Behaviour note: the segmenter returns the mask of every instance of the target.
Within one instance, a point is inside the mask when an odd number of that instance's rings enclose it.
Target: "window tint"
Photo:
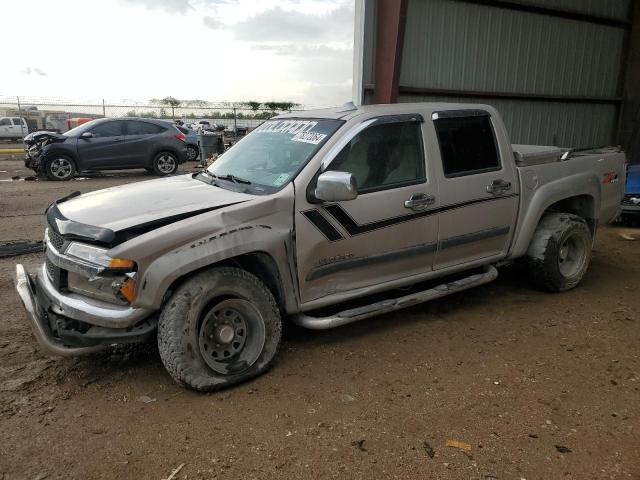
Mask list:
[[[181,132],[186,135],[189,134],[189,129],[185,127],[176,125],[176,128]]]
[[[420,122],[402,122],[374,125],[364,130],[354,137],[341,151],[330,165],[329,170],[349,172],[355,177],[359,192],[362,193],[414,183],[419,183],[425,179],[425,167],[420,127]]]
[[[154,124],[145,122],[131,121],[127,121],[127,135],[147,135],[160,133],[166,130],[164,128]]]
[[[11,123],[9,119],[7,118],[2,118],[4,119],[0,119],[0,126],[7,126],[11,125]]]
[[[494,135],[489,116],[470,116],[468,117],[442,118],[434,120],[436,130],[439,142],[445,177],[455,177],[501,169]]]
[[[13,124],[17,126],[21,126],[22,124],[21,119],[19,118],[13,118]]]
[[[108,122],[101,123],[89,131],[95,136],[93,137],[109,137],[120,136],[122,133],[122,121],[112,121]]]

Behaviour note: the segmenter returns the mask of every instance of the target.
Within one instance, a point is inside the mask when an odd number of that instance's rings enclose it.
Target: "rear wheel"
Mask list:
[[[245,381],[265,372],[272,364],[279,347],[281,336],[281,321],[280,314],[272,294],[258,278],[241,269],[224,267],[202,272],[184,283],[173,295],[161,313],[158,328],[158,343],[161,358],[168,372],[177,383],[199,391],[212,391]]]
[[[193,145],[187,145],[186,148],[187,160],[190,161],[194,161],[198,158],[199,154],[199,151],[197,147]]]
[[[592,245],[592,235],[584,219],[575,215],[563,213],[551,213],[544,216],[538,226],[528,250],[526,259],[530,277],[540,287],[547,290],[556,292],[565,291],[575,287],[579,283],[586,272],[590,261]]]
[[[60,181],[69,180],[74,176],[76,169],[74,161],[70,158],[66,156],[57,155],[47,160],[45,167],[45,175],[51,180]]]
[[[173,153],[169,152],[161,152],[154,157],[153,164],[153,170],[156,175],[162,176],[174,174],[178,168],[178,159]]]

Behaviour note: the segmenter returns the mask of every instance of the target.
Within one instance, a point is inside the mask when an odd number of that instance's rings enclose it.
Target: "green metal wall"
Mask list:
[[[627,30],[624,26],[608,25],[457,0],[409,0],[400,76],[400,101],[448,101],[491,104],[498,108],[505,120],[514,143],[554,144],[577,147],[608,144],[614,141],[618,115],[621,75]],[[555,8],[627,21],[630,8],[630,0],[538,0],[519,2],[549,8]],[[446,97],[419,91],[421,89],[453,90]],[[472,96],[474,92],[487,94],[498,93],[495,97]],[[371,64],[365,66],[369,78]],[[571,101],[563,101],[559,97],[571,97]],[[458,98],[455,91],[466,93]],[[555,98],[552,102],[539,96]],[[372,51],[376,46],[364,45]],[[505,98],[506,93],[515,98]]]

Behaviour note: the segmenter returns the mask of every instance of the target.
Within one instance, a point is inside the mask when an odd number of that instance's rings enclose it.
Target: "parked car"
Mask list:
[[[45,175],[52,180],[70,180],[76,172],[142,168],[161,176],[175,174],[179,164],[187,160],[185,142],[186,136],[171,123],[166,121],[142,118],[120,118],[118,119],[98,119],[83,124],[63,134],[42,131],[29,134],[25,139],[28,148],[24,164],[39,175]]]
[[[201,173],[131,184],[58,200],[47,209],[46,260],[33,278],[21,264],[16,266],[17,288],[39,343],[50,353],[65,355],[87,354],[106,345],[141,342],[157,336],[161,361],[178,384],[202,391],[216,390],[257,376],[272,366],[280,344],[283,318],[310,329],[332,328],[465,290],[495,280],[498,267],[521,259],[530,280],[548,291],[561,292],[577,286],[588,269],[596,229],[617,217],[625,179],[625,155],[615,147],[572,152],[552,147],[511,145],[500,115],[493,107],[474,104],[419,103],[336,108],[283,115],[263,123]]]
[[[14,117],[0,117],[0,139],[14,140],[18,141],[22,139],[29,131],[27,123],[24,118]]]
[[[630,165],[627,170],[627,176],[625,194],[621,204],[621,215],[623,223],[631,225],[640,222],[640,164]]]
[[[199,157],[200,153],[198,145],[198,132],[187,127],[177,125],[176,128],[181,132],[186,135],[185,140],[186,155],[188,161],[195,161]]]
[[[235,127],[227,128],[224,130],[224,134],[228,136],[242,136],[246,135],[248,130],[247,127],[237,126],[239,127]]]

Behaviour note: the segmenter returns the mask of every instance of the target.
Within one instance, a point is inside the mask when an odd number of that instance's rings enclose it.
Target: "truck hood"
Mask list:
[[[118,186],[88,193],[60,202],[56,206],[63,217],[72,222],[85,225],[99,227],[116,233],[130,228],[157,223],[159,228],[163,220],[167,220],[184,218],[190,214],[197,214],[255,198],[251,195],[227,190],[196,180],[190,174]]]

